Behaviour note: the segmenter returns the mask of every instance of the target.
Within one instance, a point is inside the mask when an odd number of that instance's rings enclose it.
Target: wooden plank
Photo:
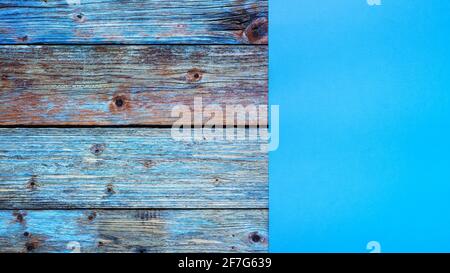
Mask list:
[[[225,105],[267,105],[267,47],[231,46],[0,46],[0,125],[128,125],[133,124],[156,125],[170,125],[179,118],[171,116],[172,108],[177,105],[185,105],[193,108],[195,98],[201,98],[204,106],[214,104],[221,105],[225,110]],[[258,125],[258,120],[253,116],[241,118],[238,122],[250,125]],[[267,120],[263,119],[259,125],[267,125]],[[210,117],[205,115],[204,122]]]
[[[211,136],[201,137],[199,129],[195,129],[195,134],[201,139],[193,141],[176,141],[171,136],[171,129],[163,128],[0,128],[0,209],[111,208],[267,208],[268,194],[268,177],[267,154],[261,150],[262,140],[229,140],[225,139],[211,140]],[[238,129],[254,134],[256,129]]]
[[[0,43],[5,44],[28,43],[139,43],[151,44],[155,43],[190,44],[267,44],[268,24],[268,7],[267,0],[133,0],[126,1],[106,0],[74,0],[30,1],[2,0],[0,4]]]
[[[38,211],[0,211],[0,252],[70,252],[75,251],[90,252],[267,252],[268,238],[268,217],[267,210],[118,210],[71,210],[67,211],[55,210]]]

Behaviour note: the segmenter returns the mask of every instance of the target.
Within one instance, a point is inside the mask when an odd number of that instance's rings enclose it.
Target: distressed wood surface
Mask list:
[[[202,106],[255,106],[267,105],[268,81],[268,0],[27,0],[0,0],[0,154],[0,252],[70,252],[79,250],[83,252],[267,252],[268,245],[268,156],[264,149],[267,142],[256,137],[258,129],[224,129],[225,134],[236,130],[247,135],[245,139],[221,139],[223,135],[202,135],[200,129],[193,129],[194,139],[182,141],[174,139],[169,128],[145,128],[171,125],[180,118],[171,114],[174,107],[183,105],[192,111],[195,98],[202,100]],[[237,116],[237,124],[267,126],[267,113],[261,112],[255,116]],[[59,126],[85,126],[81,128],[50,128]],[[213,117],[206,112],[201,124]]]
[[[50,210],[42,211],[0,211],[0,252],[139,252],[266,252],[268,244],[268,217],[267,210],[122,210]]]
[[[185,105],[193,108],[194,98],[201,98],[204,106],[216,104],[225,109],[225,105],[267,105],[267,47],[229,46],[0,46],[0,125],[128,125],[133,124],[156,125],[171,125],[179,116],[171,116],[172,108],[177,105]],[[258,117],[251,116],[238,119],[239,124],[258,125]],[[267,119],[260,119],[260,125],[267,125]],[[204,122],[211,118],[205,114]]]
[[[267,0],[131,0],[125,1],[105,0],[0,0],[0,43],[5,44],[42,43],[110,43],[131,44],[141,43],[150,44],[159,43],[182,44],[267,44],[268,24],[267,20],[268,7]]]
[[[145,128],[22,128],[16,129],[4,128],[0,130],[0,209],[108,208],[267,208],[268,192],[268,177],[267,154],[261,150],[262,140],[213,140],[211,135],[200,136],[200,129],[194,130],[199,139],[194,141],[176,141],[171,136],[171,129]],[[253,133],[256,129],[235,129]]]

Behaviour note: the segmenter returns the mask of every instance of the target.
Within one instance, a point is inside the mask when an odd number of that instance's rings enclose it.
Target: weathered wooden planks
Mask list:
[[[267,44],[268,24],[268,9],[267,0],[133,0],[127,1],[105,0],[53,0],[49,1],[37,0],[1,0],[0,5],[0,44],[47,43],[115,43],[126,44],[135,43],[208,44]]]
[[[0,211],[0,252],[70,252],[74,251],[87,252],[266,252],[268,244],[267,231],[267,210],[80,210],[67,210],[25,211]]]
[[[0,127],[26,127],[22,128],[0,128],[0,252],[68,252],[80,245],[80,252],[266,252],[268,243],[268,155],[263,151],[264,140],[247,138],[243,140],[211,140],[212,135],[202,136],[196,128],[193,141],[177,141],[171,135],[171,129],[141,127],[171,126],[179,117],[170,115],[175,106],[186,105],[193,111],[194,99],[201,99],[204,107],[209,105],[228,106],[263,106],[267,104],[268,42],[268,0],[132,0],[126,1],[104,0],[2,0],[0,7]],[[238,124],[267,126],[263,111],[259,116],[237,116]],[[36,128],[32,127],[84,126],[89,128]],[[258,129],[237,129],[253,136]],[[212,116],[204,115],[203,124]]]
[[[17,129],[3,128],[0,131],[0,209],[109,208],[267,208],[268,188],[267,154],[261,150],[262,140],[210,140],[208,135],[192,142],[174,140],[171,136],[171,129],[143,128],[21,128]],[[256,129],[240,129],[236,129],[254,133]],[[195,129],[197,136],[201,129]]]
[[[179,118],[170,116],[174,106],[179,105],[193,106],[195,98],[202,98],[203,106],[217,104],[225,109],[225,105],[267,105],[267,46],[259,46],[128,46],[0,46],[0,125],[128,125],[132,124],[157,125],[170,125]],[[251,116],[237,122],[256,126],[259,121]],[[259,125],[266,125],[267,120],[262,120]],[[208,120],[210,116],[205,116],[204,121]]]

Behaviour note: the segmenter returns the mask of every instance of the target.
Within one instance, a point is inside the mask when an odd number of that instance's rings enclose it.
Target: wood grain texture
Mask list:
[[[268,230],[268,217],[267,210],[119,210],[56,210],[36,211],[0,211],[0,252],[70,252],[79,250],[81,252],[250,252],[266,252],[268,248],[267,234]]]
[[[261,149],[262,140],[212,140],[210,135],[200,136],[200,129],[194,130],[199,139],[194,141],[176,141],[171,136],[171,129],[143,128],[23,128],[14,129],[3,128],[0,132],[0,209],[107,208],[267,208],[268,194],[268,156]],[[256,129],[237,129],[254,134]]]
[[[0,125],[128,125],[132,124],[155,125],[170,125],[180,117],[170,115],[175,105],[185,105],[193,109],[194,98],[201,98],[204,106],[216,104],[225,109],[225,105],[266,105],[268,88],[267,77],[267,65],[268,59],[266,46],[167,46],[0,46]],[[255,115],[238,119],[239,124],[258,125],[258,119]],[[267,119],[261,119],[259,125],[267,125]],[[203,122],[207,121],[211,116],[205,115]]]
[[[184,44],[267,44],[268,24],[268,9],[267,0],[129,0],[125,1],[109,0],[1,0],[0,5],[0,43],[4,44],[31,43],[119,43],[123,44],[138,43],[152,44],[157,43]]]

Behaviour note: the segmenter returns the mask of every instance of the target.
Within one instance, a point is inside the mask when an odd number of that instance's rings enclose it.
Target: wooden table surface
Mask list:
[[[103,0],[0,0],[0,252],[267,252],[268,245],[268,155],[261,147],[263,140],[226,140],[210,141],[205,138],[189,142],[176,140],[171,135],[171,127],[175,120],[171,112],[176,105],[184,104],[192,109],[195,97],[201,97],[204,105],[267,105],[268,85],[268,0],[131,0],[125,1]],[[249,135],[257,129],[258,120],[236,117],[243,127],[224,130],[242,130]],[[204,125],[206,121],[202,119],[194,125]]]

